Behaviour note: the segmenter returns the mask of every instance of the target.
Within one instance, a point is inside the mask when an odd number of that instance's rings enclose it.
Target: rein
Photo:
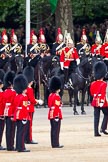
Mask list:
[[[77,74],[81,75],[79,76],[86,80],[89,80],[89,78],[84,77],[81,72],[79,68],[78,66],[78,73]]]
[[[46,75],[47,74],[44,74],[43,66],[42,65],[42,61],[40,61],[40,65],[39,68],[44,78],[45,79],[42,79],[45,85],[48,87],[48,82],[47,84],[48,79]]]

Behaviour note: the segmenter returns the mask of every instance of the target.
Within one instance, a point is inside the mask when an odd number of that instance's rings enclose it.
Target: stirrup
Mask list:
[[[69,88],[70,88],[74,89],[73,84],[70,78],[68,82],[69,83],[67,83]]]
[[[68,89],[68,87],[69,89],[68,84],[64,84],[64,89]]]

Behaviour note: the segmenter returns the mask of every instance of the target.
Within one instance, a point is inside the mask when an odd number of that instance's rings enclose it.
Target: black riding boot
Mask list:
[[[64,72],[64,88],[68,88],[67,81],[68,83],[68,77],[69,69],[66,69],[65,67]]]

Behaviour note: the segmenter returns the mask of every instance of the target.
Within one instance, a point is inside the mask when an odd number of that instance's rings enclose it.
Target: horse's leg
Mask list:
[[[64,92],[62,88],[60,92],[60,94],[59,92],[61,99],[62,99]]]
[[[85,115],[86,113],[84,109],[84,104],[85,98],[86,90],[82,90],[82,94],[81,105],[81,114]]]
[[[90,100],[90,94],[89,87],[87,87],[87,106],[89,106]]]
[[[74,108],[73,106],[74,115],[79,115],[76,109],[78,96],[78,90],[75,90],[74,88],[74,94],[73,92],[74,96]]]
[[[48,101],[48,97],[49,93],[47,86],[43,85],[44,89],[44,107],[47,108]]]
[[[73,89],[71,87],[68,91],[69,97],[69,102],[71,108],[72,106],[72,101],[73,93]]]

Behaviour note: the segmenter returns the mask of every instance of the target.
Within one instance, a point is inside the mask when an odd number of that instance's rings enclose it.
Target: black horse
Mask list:
[[[24,55],[20,54],[18,54],[13,57],[9,55],[10,56],[6,55],[6,57],[7,58],[3,59],[0,58],[0,68],[4,70],[5,72],[8,71],[12,70],[16,73],[22,73],[23,69]]]
[[[16,71],[17,75],[19,73],[22,73],[23,69],[24,57],[25,56],[21,54],[17,54],[16,56],[15,54],[15,59]]]
[[[37,99],[41,98],[40,94],[41,95],[40,91],[41,89],[41,85],[43,85],[43,89],[45,90],[43,90],[44,94],[43,93],[44,99],[44,107],[48,106],[47,105],[47,101],[49,93],[49,81],[51,76],[51,72],[54,67],[58,65],[56,64],[59,64],[59,58],[56,56],[45,56],[45,57],[40,59],[34,69],[35,83],[35,96]]]
[[[86,114],[86,113],[84,109],[84,104],[86,91],[88,90],[88,87],[91,81],[92,72],[93,64],[94,61],[93,60],[91,57],[87,57],[83,58],[83,59],[79,65],[76,69],[75,72],[70,74],[69,79],[69,85],[70,87],[68,91],[69,92],[70,100],[70,104],[72,101],[72,95],[74,100],[74,106],[73,104],[74,108],[73,106],[74,115],[78,115],[78,113],[76,109],[78,96],[78,93],[80,90],[82,95],[81,100],[81,114]]]

